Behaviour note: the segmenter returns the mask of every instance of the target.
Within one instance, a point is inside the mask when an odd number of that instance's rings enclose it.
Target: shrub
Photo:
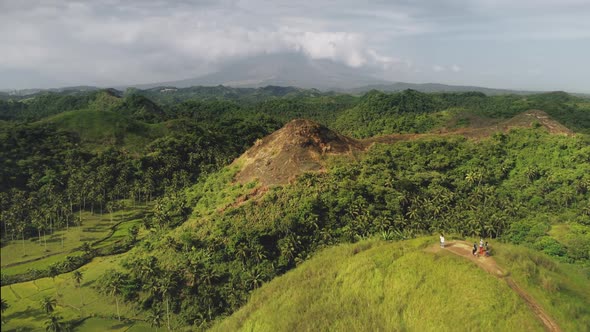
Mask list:
[[[549,255],[562,257],[566,255],[566,248],[560,243],[556,240],[548,236],[541,236],[533,245],[534,249],[540,250]]]

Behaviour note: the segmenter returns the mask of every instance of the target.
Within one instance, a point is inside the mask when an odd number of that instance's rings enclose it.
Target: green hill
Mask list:
[[[109,111],[87,110],[75,110],[61,113],[43,120],[38,123],[51,123],[65,131],[77,133],[80,137],[81,143],[86,145],[92,150],[97,149],[99,150],[112,145],[123,147],[132,151],[139,150],[155,139],[164,135],[165,131],[164,126],[157,124],[148,124],[131,119],[121,114]]]
[[[502,279],[489,274],[468,260],[444,250],[433,252],[424,247],[436,246],[436,238],[431,237],[395,243],[391,243],[374,240],[336,246],[322,251],[292,271],[264,285],[253,293],[248,303],[227,319],[218,322],[211,331],[452,331],[498,330],[503,331],[542,331],[543,327],[524,301]],[[544,258],[548,268],[553,270],[560,280],[563,291],[580,291],[575,287],[584,285],[584,294],[566,295],[549,294],[553,301],[560,300],[563,306],[575,307],[579,310],[561,310],[559,325],[566,330],[586,331],[590,320],[589,312],[583,306],[589,299],[587,280],[574,280],[581,275],[558,268],[556,263]],[[518,255],[510,248],[502,247],[502,257]],[[540,274],[545,275],[544,267],[539,265]],[[514,267],[514,274],[519,275],[518,267]],[[533,284],[532,289],[542,288]],[[533,258],[543,257],[532,254]]]

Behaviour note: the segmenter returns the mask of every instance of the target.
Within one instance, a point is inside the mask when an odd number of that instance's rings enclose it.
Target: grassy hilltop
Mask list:
[[[435,236],[394,243],[372,240],[338,246],[323,250],[294,270],[255,290],[246,305],[228,318],[218,322],[210,331],[397,331],[401,330],[418,331],[470,331],[482,329],[544,331],[543,327],[525,303],[502,279],[488,273],[466,259],[445,251],[431,252],[433,246],[438,246]],[[543,255],[506,246],[497,245],[498,260],[505,261],[510,268],[508,274],[524,283],[531,292],[544,293],[539,297],[547,302],[556,303],[559,307],[552,311],[564,331],[587,331],[590,323],[590,314],[585,306],[590,300],[590,290],[587,286],[588,277],[552,261]],[[543,262],[532,275],[527,276],[526,267],[535,260]],[[559,289],[552,289],[547,278]]]

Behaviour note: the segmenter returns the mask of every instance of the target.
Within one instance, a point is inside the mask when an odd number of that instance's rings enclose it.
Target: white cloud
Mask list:
[[[313,59],[329,59],[343,62],[352,67],[359,67],[368,63],[367,53],[362,50],[366,47],[362,35],[353,33],[341,32],[323,32],[299,31],[288,28],[284,28],[279,31],[279,43],[284,43],[287,49],[300,51],[307,55]]]
[[[439,73],[441,72],[445,72],[449,71],[454,73],[458,73],[462,71],[462,68],[458,65],[457,64],[453,64],[449,66],[439,65],[440,64],[436,64],[432,66],[432,70],[435,72]]]
[[[197,1],[131,0],[106,0],[96,1],[38,0],[0,1],[0,87],[11,87],[14,81],[25,81],[16,72],[32,73],[30,86],[38,85],[41,79],[55,77],[55,81],[83,84],[105,85],[172,80],[192,77],[211,71],[227,60],[262,53],[278,53],[296,51],[314,59],[328,59],[384,75],[393,80],[401,79],[431,81],[451,77],[455,81],[472,77],[472,85],[478,82],[477,70],[492,64],[498,68],[497,87],[511,74],[526,74],[527,66],[540,67],[547,76],[548,84],[562,83],[587,87],[589,74],[584,54],[589,54],[590,24],[590,2],[586,0],[483,0],[479,1],[461,0],[396,0],[365,3],[352,0],[319,0],[298,2],[290,0],[201,0]],[[544,58],[529,64],[532,50],[537,54],[545,54]]]
[[[388,69],[400,60],[380,53],[369,45],[367,35],[362,32],[339,30],[330,31],[327,26],[316,25],[316,31],[305,26],[287,25],[279,18],[269,20],[250,18],[248,11],[233,7],[241,4],[230,4],[225,7],[216,5],[201,7],[196,6],[174,10],[174,4],[166,9],[156,0],[144,8],[133,2],[122,3],[120,7],[103,8],[98,5],[71,3],[38,4],[35,8],[17,8],[18,15],[0,15],[0,42],[5,48],[0,68],[10,69],[21,68],[42,71],[74,81],[91,80],[86,84],[107,84],[141,82],[184,78],[200,74],[226,59],[265,53],[292,51],[300,52],[313,59],[328,59],[346,64],[352,67],[375,66]],[[106,14],[102,10],[112,10]]]
[[[441,72],[446,71],[446,68],[444,66],[438,65],[433,65],[432,68],[433,71],[436,72]]]

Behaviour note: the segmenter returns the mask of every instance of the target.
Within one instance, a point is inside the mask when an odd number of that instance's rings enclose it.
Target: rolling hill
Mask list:
[[[282,184],[286,184],[293,181],[300,175],[306,172],[316,172],[325,171],[326,157],[331,156],[349,156],[354,157],[364,151],[374,143],[393,143],[401,141],[448,136],[460,136],[473,139],[481,139],[488,138],[497,133],[507,133],[511,130],[521,128],[544,127],[550,134],[573,135],[572,131],[553,119],[544,112],[539,110],[530,110],[503,121],[478,117],[468,113],[458,114],[441,127],[430,132],[419,134],[394,134],[377,136],[359,140],[344,136],[324,126],[312,121],[304,119],[296,119],[291,121],[279,130],[258,141],[240,157],[234,161],[234,165],[239,165],[240,169],[235,178],[238,183],[246,184],[253,181],[257,181],[264,186]],[[467,121],[468,125],[464,127],[457,127],[457,120]]]
[[[51,124],[62,130],[75,133],[79,136],[82,144],[91,150],[99,150],[104,149],[110,146],[116,146],[123,147],[131,151],[137,151],[142,148],[155,139],[164,135],[165,131],[163,126],[158,124],[152,125],[131,119],[124,115],[110,111],[86,110],[67,111],[40,121],[39,124]]]
[[[219,321],[210,331],[341,331],[427,331],[444,330],[470,331],[482,329],[544,331],[544,323],[529,306],[534,305],[541,306],[522,289],[520,294],[512,289],[514,281],[488,273],[469,260],[452,253],[450,248],[438,250],[437,238],[432,237],[394,243],[389,243],[375,240],[337,246],[322,251],[292,271],[264,285],[253,293],[247,304],[228,318]],[[530,291],[540,290],[550,298],[563,300],[562,306],[578,306],[590,299],[581,274],[559,270],[551,261],[546,261],[546,266],[540,266],[538,274],[544,275],[558,269],[551,276],[565,288],[576,290],[580,287],[585,288],[584,293],[562,297],[543,288],[541,282],[524,283]],[[581,320],[573,321],[559,315],[559,324],[565,330],[584,330],[588,321],[587,316]],[[511,247],[498,246],[499,259],[516,254]],[[518,252],[523,261],[547,259],[537,254]],[[480,257],[473,260],[483,264],[495,258]],[[557,323],[551,323],[549,331],[561,331]],[[520,272],[516,268],[512,271],[520,281]]]

